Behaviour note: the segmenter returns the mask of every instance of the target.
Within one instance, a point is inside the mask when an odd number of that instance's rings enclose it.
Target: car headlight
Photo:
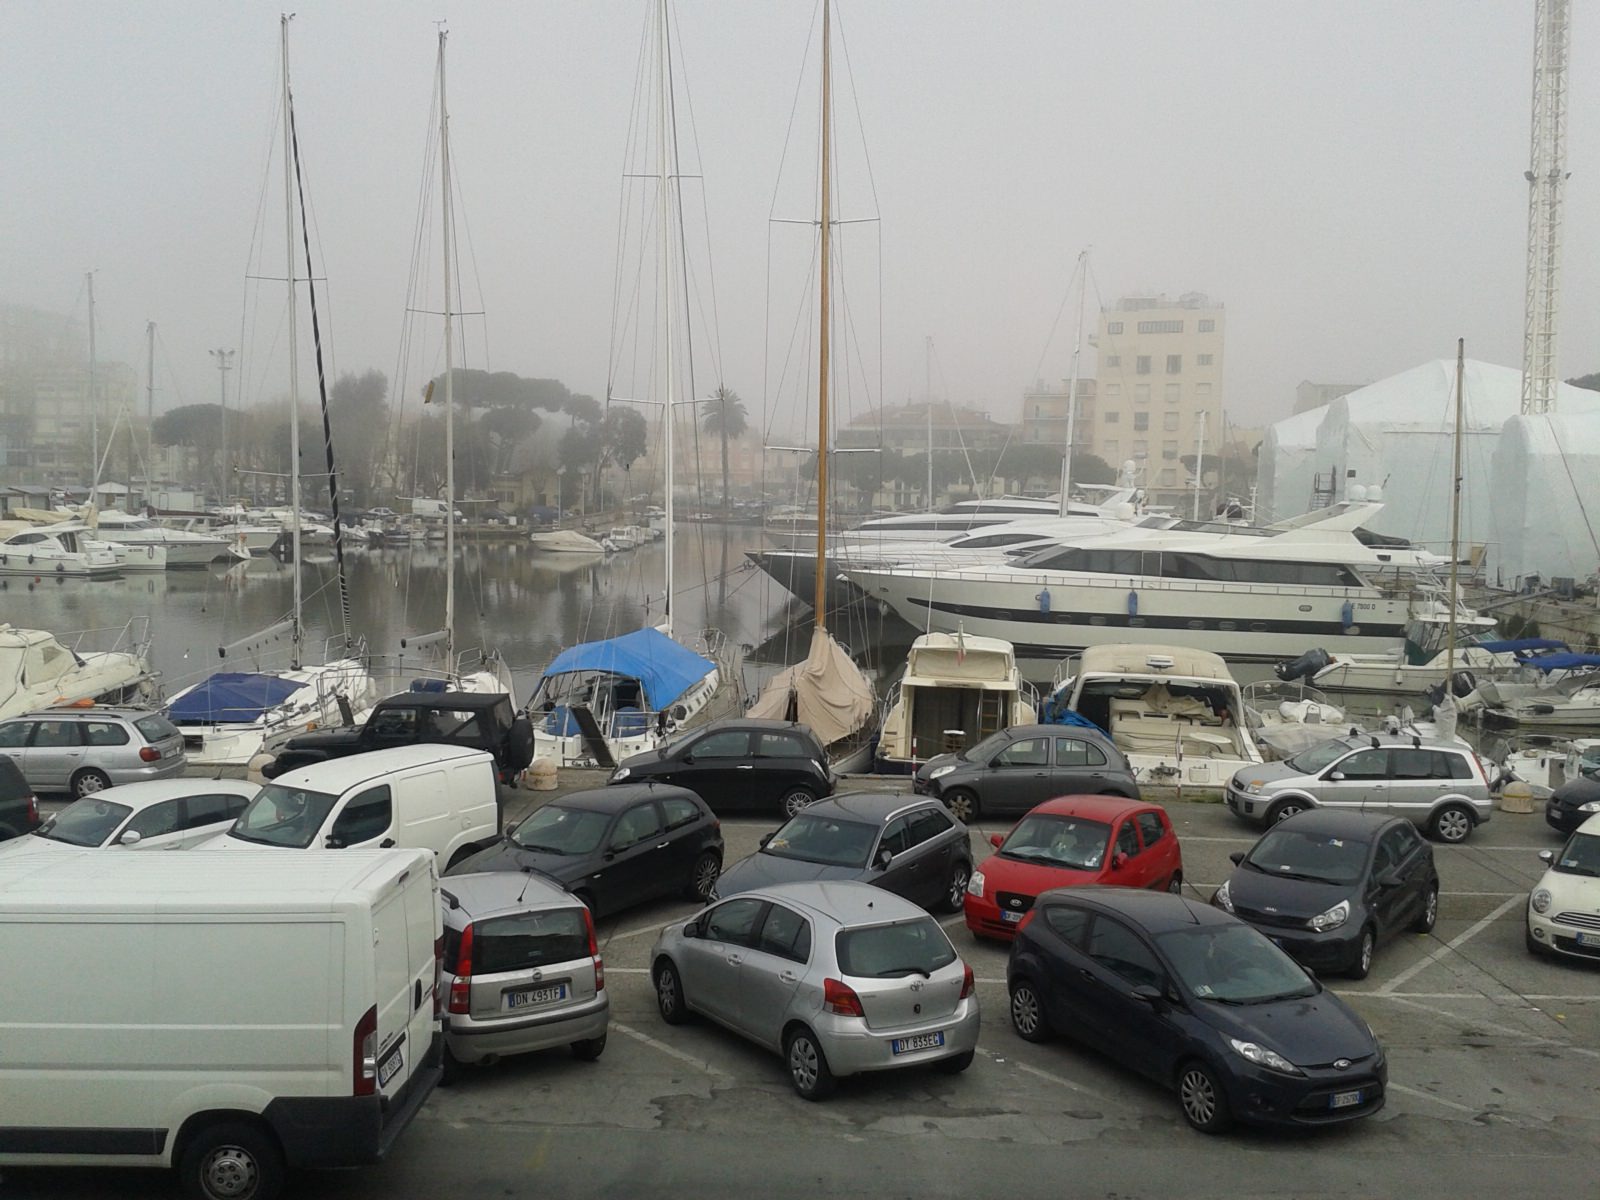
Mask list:
[[[979,897],[983,896],[986,882],[985,877],[981,871],[974,871],[968,881],[967,892],[972,895]]]
[[[1229,890],[1229,882],[1225,881],[1217,890],[1213,897],[1213,904],[1228,913],[1234,913],[1234,907]]]
[[[1325,932],[1340,927],[1348,920],[1350,913],[1350,905],[1348,901],[1341,901],[1326,911],[1312,918],[1308,922],[1309,927],[1318,932]]]
[[[1293,1076],[1302,1074],[1299,1068],[1274,1051],[1256,1043],[1230,1038],[1229,1043],[1234,1051],[1251,1063]]]
[[[1551,906],[1553,900],[1552,893],[1546,888],[1537,888],[1531,895],[1530,903],[1534,913],[1545,914]]]
[[[628,778],[631,773],[631,769],[626,766],[621,766],[614,771],[610,778],[610,782],[619,782]]]
[[[1578,811],[1586,813],[1591,813],[1600,812],[1600,801],[1591,801],[1583,804],[1578,807]]]
[[[1252,795],[1257,795],[1261,793],[1265,782],[1261,780],[1250,780],[1244,787],[1245,792]]]
[[[957,768],[952,764],[939,766],[930,772],[928,778],[931,780],[940,778],[952,772]]]

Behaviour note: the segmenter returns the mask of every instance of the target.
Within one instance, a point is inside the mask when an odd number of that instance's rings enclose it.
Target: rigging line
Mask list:
[[[806,67],[810,60],[811,43],[815,39],[823,0],[816,0],[813,10],[812,20],[796,81],[796,85],[775,179],[773,196],[769,211],[769,221],[774,220],[789,148],[792,137],[806,75]],[[812,186],[811,194],[816,195],[816,187]],[[817,176],[813,174],[813,185]]]
[[[851,99],[851,105],[857,118],[859,138],[873,202],[874,219],[882,215],[872,167],[870,150],[867,143],[859,99],[849,53],[848,41],[845,32],[841,13],[835,11],[832,18],[838,24],[838,39],[844,58]]]
[[[419,181],[407,274],[406,300],[397,347],[394,380],[396,403],[387,428],[384,446],[384,462],[399,445],[404,432],[409,389],[409,372],[415,316],[411,311],[410,300],[419,294],[421,265],[424,256],[425,232],[429,220],[434,141],[437,129],[438,95],[436,66],[435,79],[424,141],[423,162],[417,176]],[[391,470],[390,483],[394,490],[398,490],[397,471]]]
[[[611,391],[610,382],[615,379],[620,363],[621,343],[627,325],[619,323],[626,265],[629,260],[628,245],[630,194],[633,190],[629,168],[637,151],[637,139],[641,135],[643,95],[652,16],[647,6],[638,44],[639,48],[634,75],[633,96],[629,111],[629,121],[624,140],[621,171],[623,182],[619,198],[616,239],[617,255],[614,267],[612,294],[611,335],[608,351],[608,400]]]
[[[694,149],[695,161],[702,171],[700,187],[707,262],[708,283],[711,295],[712,318],[710,332],[712,343],[710,347],[716,375],[720,382],[724,377],[720,330],[716,317],[718,310],[716,295],[715,273],[709,222],[709,207],[705,200],[704,164],[688,75],[686,71],[682,79],[685,104],[691,131],[691,141]],[[676,28],[680,57],[683,53],[681,26],[674,21],[672,26]],[[676,127],[674,123],[674,136],[676,140]]]
[[[1034,380],[1042,378],[1041,371],[1057,331],[1061,317],[1073,293],[1074,284],[1078,281],[1079,273],[1087,269],[1086,257],[1081,254],[1076,257],[1075,266],[1062,296],[1035,367],[1031,375]]]
[[[1544,419],[1560,455],[1563,467],[1571,487],[1586,529],[1597,556],[1600,556],[1600,541],[1597,541],[1595,531],[1572,472],[1571,465],[1561,439],[1557,437],[1553,419],[1547,414]]]

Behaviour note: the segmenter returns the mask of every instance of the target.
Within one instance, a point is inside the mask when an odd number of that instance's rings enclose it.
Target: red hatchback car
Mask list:
[[[1108,796],[1067,796],[1048,801],[1032,809],[1007,834],[990,837],[999,852],[982,863],[971,877],[964,901],[965,924],[976,935],[1010,941],[1040,892],[1063,886],[1105,884],[1180,892],[1182,880],[1182,853],[1166,812],[1156,805]]]

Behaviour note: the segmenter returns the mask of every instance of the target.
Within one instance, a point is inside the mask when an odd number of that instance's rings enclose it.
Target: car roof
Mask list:
[[[601,812],[614,813],[648,798],[664,799],[678,797],[699,801],[698,795],[691,790],[683,787],[644,780],[642,781],[580,790],[553,797],[547,803]]]
[[[537,873],[522,871],[483,871],[448,876],[440,880],[443,904],[447,922],[474,920],[508,912],[537,908],[582,907],[582,902],[552,880]],[[456,898],[457,906],[451,906],[449,896]]]
[[[41,709],[7,718],[7,721],[25,719],[92,719],[119,718],[131,721],[144,717],[164,715],[152,709],[103,705],[68,706]]]
[[[138,810],[173,799],[195,796],[226,793],[253,798],[263,785],[242,779],[198,777],[176,777],[168,779],[143,781],[106,788],[82,798],[108,800]]]
[[[1447,750],[1466,753],[1469,748],[1453,740],[1407,733],[1364,733],[1358,732],[1334,739],[1352,750],[1367,748],[1389,749],[1394,748],[1410,749],[1415,748]],[[1378,746],[1373,746],[1375,740]]]
[[[802,732],[810,736],[812,730],[804,723],[772,719],[744,717],[734,717],[710,722],[692,732],[699,733],[721,729],[762,730],[788,732]]]
[[[881,823],[897,812],[916,806],[940,807],[934,799],[905,792],[882,793],[866,792],[847,792],[837,794],[808,806],[802,812],[806,814],[833,815]]]
[[[910,901],[872,885],[854,881],[833,880],[786,883],[755,889],[742,895],[779,902],[808,910],[814,915],[827,918],[843,926],[875,924],[928,916],[924,909]]]
[[[1089,885],[1052,889],[1040,894],[1038,901],[1057,900],[1082,901],[1093,907],[1125,917],[1152,933],[1191,928],[1200,925],[1225,925],[1238,923],[1238,919],[1210,905],[1182,896],[1160,891],[1111,885]]]
[[[1370,841],[1383,828],[1401,819],[1390,815],[1356,812],[1330,808],[1308,808],[1280,822],[1275,827],[1291,828],[1295,831]]]
[[[1029,725],[1013,725],[1003,731],[1013,738],[1049,736],[1082,737],[1102,742],[1108,745],[1112,744],[1111,739],[1101,730],[1085,726],[1039,723]]]
[[[1030,812],[1050,815],[1073,816],[1087,819],[1110,822],[1123,815],[1146,811],[1160,811],[1159,806],[1150,803],[1113,796],[1089,795],[1068,795],[1045,801]]]
[[[380,779],[395,771],[438,763],[442,765],[477,759],[492,765],[494,757],[486,751],[442,743],[431,742],[365,752],[312,764],[289,771],[271,781],[275,785],[341,793],[351,787]]]

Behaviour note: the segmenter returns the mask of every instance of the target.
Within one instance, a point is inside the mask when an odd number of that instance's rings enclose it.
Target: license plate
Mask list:
[[[1010,923],[1020,923],[1024,914],[1016,911],[1003,910],[1001,913],[1002,921]]]
[[[1577,945],[1589,947],[1600,947],[1600,933],[1592,933],[1578,932],[1576,936]]]
[[[561,1001],[567,997],[567,989],[564,983],[533,989],[506,993],[504,999],[504,1007],[509,1010]]]
[[[916,1035],[908,1038],[894,1039],[892,1043],[892,1050],[893,1054],[899,1054],[940,1047],[944,1045],[944,1031],[936,1031],[931,1033]]]
[[[1330,1108],[1335,1109],[1357,1106],[1361,1103],[1363,1093],[1359,1090],[1335,1093],[1330,1098]]]
[[[401,1047],[398,1043],[386,1058],[379,1064],[378,1075],[378,1082],[380,1087],[385,1086],[403,1066],[403,1052]]]

